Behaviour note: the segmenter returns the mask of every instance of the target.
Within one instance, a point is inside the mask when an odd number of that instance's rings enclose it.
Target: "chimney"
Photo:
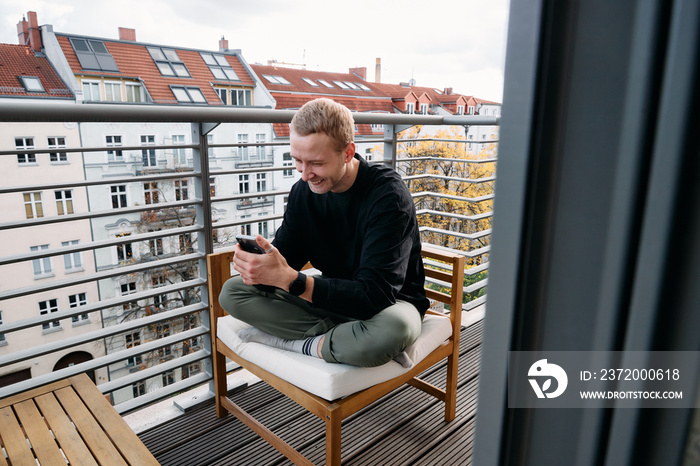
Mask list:
[[[223,35],[219,42],[219,51],[222,52],[226,51],[229,49],[229,45],[228,40],[225,39]]]
[[[19,45],[27,45],[29,38],[29,28],[28,23],[24,17],[17,25],[18,37],[18,41]]]
[[[366,81],[367,72],[367,68],[365,67],[357,67],[355,68],[351,68],[349,69],[349,73],[354,74]]]
[[[118,28],[119,34],[119,40],[135,42],[136,38],[135,29],[129,28],[120,27]]]
[[[38,25],[37,16],[36,12],[31,11],[27,13],[29,26],[29,44],[34,52],[37,53],[41,51],[41,35],[40,30]]]
[[[453,88],[449,87],[450,88],[445,88],[444,90],[444,94],[447,95],[451,95],[453,91]]]
[[[380,83],[381,81],[381,58],[376,58],[375,77],[375,83]]]

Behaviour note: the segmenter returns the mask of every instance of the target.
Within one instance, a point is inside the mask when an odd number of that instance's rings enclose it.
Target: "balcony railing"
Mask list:
[[[43,125],[68,121],[116,125],[125,135],[144,122],[163,128],[163,133],[188,132],[189,145],[156,144],[147,148],[156,151],[156,170],[143,169],[139,145],[118,147],[124,153],[139,153],[128,170],[109,160],[107,144],[59,148],[68,155],[68,169],[59,176],[43,161],[50,151],[37,140],[34,150],[0,150],[0,164],[18,177],[5,175],[0,200],[8,214],[0,226],[5,246],[0,255],[0,275],[5,283],[18,284],[0,290],[0,377],[17,373],[17,381],[0,388],[0,398],[81,372],[91,373],[103,393],[110,396],[118,411],[124,413],[212,381],[208,305],[207,284],[206,254],[232,246],[232,237],[240,231],[273,235],[282,219],[286,196],[295,177],[282,177],[291,167],[283,165],[283,153],[289,151],[287,140],[247,145],[251,153],[264,146],[265,159],[245,167],[229,154],[242,144],[226,141],[223,130],[216,144],[209,144],[207,135],[230,124],[290,122],[293,112],[258,109],[90,105],[1,102],[0,121],[33,124],[22,128],[23,133],[50,131]],[[414,194],[424,241],[461,251],[468,258],[464,311],[484,303],[487,277],[496,138],[487,151],[477,155],[467,151],[468,140],[433,137],[402,139],[399,132],[418,124],[432,129],[442,126],[498,125],[498,117],[355,114],[356,123],[384,124],[384,138],[357,138],[358,151],[372,163],[388,164],[401,173]],[[262,173],[269,177],[267,183],[279,187],[264,193],[265,209],[270,215],[248,216],[242,206],[259,206],[260,193],[237,193],[239,176]],[[52,216],[53,202],[66,202],[50,192],[71,192],[70,212]],[[31,167],[18,167],[18,154],[34,154],[38,162]],[[52,278],[31,274],[44,268],[54,271]],[[37,212],[36,199],[25,193],[40,193],[41,215]],[[455,151],[436,150],[442,144],[455,144]],[[228,162],[216,154],[219,147],[227,152]]]

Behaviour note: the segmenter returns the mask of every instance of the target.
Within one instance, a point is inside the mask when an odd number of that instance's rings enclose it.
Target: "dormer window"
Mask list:
[[[469,106],[468,109],[468,113],[469,115],[473,115],[475,110],[474,106]]]
[[[201,52],[200,55],[209,68],[212,73],[217,80],[230,80],[241,81],[238,77],[224,55]]]
[[[409,114],[413,114],[415,111],[415,103],[407,103],[406,106],[406,112]]]
[[[46,93],[38,77],[28,76],[20,76],[19,78],[23,86],[28,93]]]
[[[289,85],[291,84],[289,81],[284,78],[280,76],[267,75],[263,75],[263,77],[269,81],[270,83],[275,84]]]
[[[190,77],[190,74],[183,61],[179,57],[176,50],[158,47],[148,47],[147,49],[159,70],[163,76]]]
[[[420,113],[423,114],[428,114],[428,104],[423,103],[421,104],[420,105]]]
[[[457,109],[457,114],[460,115],[464,115],[464,106],[458,106]]]
[[[111,71],[118,72],[119,70],[115,61],[107,49],[103,41],[74,38],[70,38],[71,43],[82,68],[92,70]]]

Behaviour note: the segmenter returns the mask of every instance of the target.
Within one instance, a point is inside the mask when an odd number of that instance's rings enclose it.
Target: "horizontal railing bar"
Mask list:
[[[443,198],[461,201],[470,202],[481,202],[495,198],[493,194],[470,198],[470,197],[451,195],[426,191],[415,193],[411,193],[413,198],[424,197],[432,197]]]
[[[495,176],[474,179],[470,178],[466,178],[452,177],[442,175],[430,174],[423,174],[419,175],[402,176],[402,180],[431,179],[435,179],[452,181],[476,184],[493,181],[495,180]]]
[[[172,171],[168,173],[123,177],[117,177],[105,179],[87,180],[78,180],[70,182],[66,182],[47,184],[23,186],[4,187],[0,187],[0,194],[20,192],[27,192],[41,190],[61,189],[75,187],[86,187],[93,186],[136,183],[150,181],[156,181],[187,178],[200,177],[202,172],[191,170],[179,172]]]
[[[475,215],[465,215],[428,209],[421,209],[416,211],[416,215],[427,215],[442,216],[461,219],[464,220],[469,220],[473,221],[485,219],[493,216],[493,212],[491,211]]]
[[[86,147],[47,148],[6,150],[0,151],[0,156],[6,155],[27,154],[40,154],[57,153],[92,152],[123,151],[127,151],[150,150],[155,149],[159,150],[172,149],[193,149],[199,147],[197,144],[186,144],[178,145],[174,144],[166,145],[157,145],[108,146]]]
[[[11,256],[0,257],[0,266],[12,263],[44,258],[97,249],[129,243],[143,242],[148,240],[173,236],[180,234],[200,231],[204,228],[195,224],[190,226],[179,227],[139,234],[116,237],[105,240],[96,241],[89,243],[80,243],[75,245],[58,248],[48,249],[19,254]]]
[[[229,222],[217,222],[213,224],[212,228],[215,229],[227,228],[251,224],[251,219],[249,218],[244,220]],[[281,220],[285,217],[282,213],[281,215],[270,216],[260,217],[260,219],[264,219],[265,221],[274,220]]]
[[[115,406],[116,411],[121,415],[137,409],[172,395],[177,394],[204,383],[210,381],[212,377],[209,373],[203,372],[161,388],[154,392],[150,392],[119,404]]]
[[[463,304],[462,308],[466,311],[469,311],[483,304],[487,301],[487,295],[484,295],[471,301],[467,303]]]
[[[488,270],[489,266],[489,262],[486,262],[476,266],[465,269],[465,274],[470,275],[470,276]]]
[[[424,138],[417,138],[397,139],[397,143],[414,142],[439,142],[458,143],[479,144],[496,143],[500,141],[496,139],[488,140],[481,140],[479,141],[464,139],[434,138],[430,137]]]
[[[0,334],[5,334],[51,322],[98,311],[146,299],[163,294],[175,292],[192,287],[205,285],[206,281],[199,278],[155,288],[150,288],[141,292],[124,295],[108,300],[104,300],[91,304],[66,309],[16,321],[4,323],[0,326]]]
[[[486,287],[488,282],[488,278],[479,281],[469,286],[465,287],[464,292],[467,293],[471,293]]]
[[[8,365],[73,347],[112,336],[149,325],[183,316],[207,309],[206,305],[201,302],[176,309],[167,311],[105,327],[91,332],[18,351],[0,357],[0,366]],[[151,342],[134,347],[140,349],[133,351],[133,354],[140,354],[147,351]],[[122,351],[129,352],[135,348],[130,348]],[[166,337],[155,341],[161,341],[172,337]],[[164,345],[150,345],[156,348]],[[180,335],[186,332],[182,332],[175,335]],[[192,337],[183,337],[184,340]],[[108,356],[111,356],[119,353],[113,353]]]
[[[488,229],[474,233],[468,234],[430,227],[420,227],[418,230],[422,232],[427,231],[437,233],[448,234],[451,236],[453,236],[472,240],[484,237],[490,235],[493,229]]]
[[[15,298],[32,294],[85,283],[98,280],[124,275],[141,271],[156,267],[163,267],[182,262],[197,260],[206,256],[202,253],[195,253],[181,256],[177,256],[160,260],[156,262],[151,261],[118,268],[107,271],[97,272],[89,276],[50,282],[46,284],[10,290],[6,290],[0,291],[0,300]]]
[[[232,201],[252,198],[265,197],[273,197],[275,196],[289,194],[290,190],[279,190],[277,191],[268,191],[253,193],[235,194],[230,196],[226,196],[216,197],[212,198],[212,202],[217,202]]]
[[[116,216],[122,216],[127,214],[161,210],[168,208],[173,208],[184,207],[192,205],[202,205],[202,199],[192,199],[186,200],[151,204],[107,210],[78,213],[52,217],[44,217],[36,219],[28,219],[0,224],[0,231],[9,229],[24,228],[49,224],[76,221],[103,217]]]
[[[482,159],[477,160],[473,159],[447,158],[425,156],[427,157],[401,157],[397,158],[397,162],[425,161],[455,162],[466,163],[496,163],[498,158]]]
[[[175,106],[163,106],[147,104],[131,104],[117,105],[94,103],[79,105],[72,103],[54,103],[47,105],[30,101],[8,101],[0,101],[0,121],[11,122],[63,122],[67,121],[88,122],[202,122],[221,123],[232,122],[289,123],[296,111],[259,108],[246,108],[223,106],[197,105]],[[468,115],[429,115],[353,112],[355,123],[363,124],[367,123],[405,125],[498,125],[500,118],[496,116]]]

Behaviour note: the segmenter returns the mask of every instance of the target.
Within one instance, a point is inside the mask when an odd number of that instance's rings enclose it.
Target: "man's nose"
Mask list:
[[[309,166],[305,164],[302,164],[300,168],[298,168],[298,170],[301,174],[302,180],[306,182],[307,181],[312,177],[312,175]]]

